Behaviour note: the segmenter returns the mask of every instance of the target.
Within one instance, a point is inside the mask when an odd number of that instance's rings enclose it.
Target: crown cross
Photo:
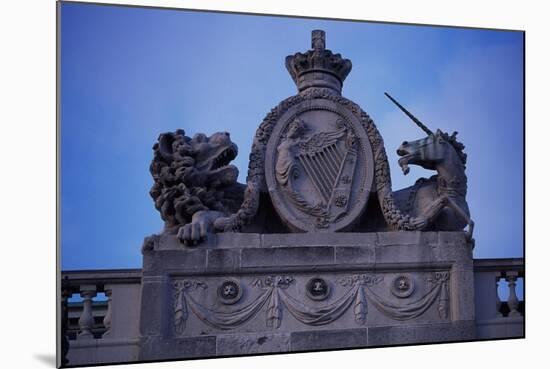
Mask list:
[[[321,30],[313,30],[312,33],[312,49],[316,51],[324,51],[325,49],[325,32]]]

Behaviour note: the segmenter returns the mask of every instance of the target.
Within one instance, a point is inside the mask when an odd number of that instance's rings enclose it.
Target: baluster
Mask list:
[[[518,276],[518,272],[508,271],[506,274],[506,281],[508,282],[509,290],[508,306],[510,310],[509,317],[515,317],[521,315],[518,309],[519,307],[519,301],[516,294],[516,283]]]
[[[106,338],[110,336],[111,334],[111,328],[112,300],[112,290],[106,287],[105,290],[105,294],[107,297],[107,311],[105,316],[103,320],[103,323],[106,329],[106,330],[102,336],[102,338]]]
[[[79,339],[90,339],[94,337],[91,331],[94,321],[92,310],[92,298],[96,296],[96,285],[81,285],[80,288],[80,294],[83,299],[83,310],[78,322],[80,331],[77,337]]]
[[[495,273],[496,279],[496,310],[497,314],[495,314],[499,317],[502,317],[501,308],[502,303],[500,299],[499,292],[499,284],[501,277],[501,272],[497,272]]]

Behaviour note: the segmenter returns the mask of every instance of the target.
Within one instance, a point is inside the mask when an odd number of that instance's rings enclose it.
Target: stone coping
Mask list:
[[[210,248],[252,248],[318,246],[328,246],[332,247],[345,246],[388,246],[425,244],[432,245],[450,242],[455,242],[465,243],[465,238],[463,232],[431,232],[409,231],[391,231],[393,232],[345,233],[296,233],[274,234],[242,233],[226,233],[210,234],[206,240],[195,246],[186,246],[179,241],[175,235],[166,235],[160,236],[154,250],[188,250]]]
[[[192,247],[185,246],[173,236],[162,236],[156,241],[155,249],[144,253],[143,264],[143,276],[168,274],[227,273],[290,271],[317,271],[337,269],[341,270],[363,268],[373,269],[410,268],[427,267],[447,269],[453,265],[462,268],[472,269],[472,247],[466,243],[463,232],[383,232],[379,233],[273,234],[248,234],[244,233],[222,234],[203,245]]]
[[[84,282],[98,281],[113,278],[115,275],[117,280],[130,275],[135,279],[131,280],[135,283],[141,283],[142,269],[133,269],[116,269],[78,270],[65,270],[61,272],[63,277],[67,277],[71,282],[75,281],[79,283]],[[486,272],[499,271],[504,269],[508,270],[510,269],[514,270],[518,269],[522,274],[524,270],[524,258],[484,258],[482,259],[473,259],[474,272]]]

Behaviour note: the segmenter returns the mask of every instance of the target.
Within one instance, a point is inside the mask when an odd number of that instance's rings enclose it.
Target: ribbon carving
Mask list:
[[[176,333],[181,334],[185,329],[187,319],[189,314],[188,315],[187,303],[184,292],[186,290],[201,288],[203,289],[207,288],[206,284],[202,282],[191,280],[183,280],[174,282],[175,293],[174,302],[174,321],[175,329]]]
[[[438,311],[441,319],[446,319],[448,315],[448,309],[449,301],[448,288],[449,272],[436,272],[434,278],[428,280],[440,288],[439,300],[438,305]]]

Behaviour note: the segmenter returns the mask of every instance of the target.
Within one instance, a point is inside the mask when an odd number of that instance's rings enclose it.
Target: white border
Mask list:
[[[164,368],[180,367],[191,368],[262,368],[301,367],[330,368],[348,366],[427,368],[497,367],[503,365],[510,368],[540,361],[546,339],[548,296],[544,272],[549,259],[546,229],[546,167],[548,127],[548,69],[550,65],[547,18],[543,2],[497,1],[426,1],[422,0],[364,1],[342,0],[334,2],[284,0],[256,1],[237,0],[222,2],[213,0],[177,1],[128,1],[109,1],[116,3],[282,14],[419,23],[517,29],[526,29],[527,60],[526,123],[527,263],[527,340],[517,340],[360,350],[147,364],[139,367]],[[4,348],[1,360],[5,367],[53,367],[55,351],[55,125],[55,5],[53,0],[13,1],[2,3],[0,27],[2,38],[2,104],[1,137],[2,176],[0,191],[2,195],[3,284],[1,309]]]

